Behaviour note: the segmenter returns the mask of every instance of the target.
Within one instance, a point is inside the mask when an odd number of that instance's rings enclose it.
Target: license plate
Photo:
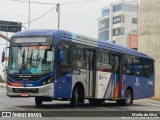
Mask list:
[[[21,93],[21,96],[26,97],[30,96],[29,95],[28,93]]]

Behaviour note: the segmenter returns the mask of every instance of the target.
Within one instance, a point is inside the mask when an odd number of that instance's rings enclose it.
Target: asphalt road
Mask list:
[[[60,115],[65,111],[71,111],[71,113],[73,112],[73,116],[77,113],[75,112],[72,111],[78,111],[76,112],[82,111],[82,112],[86,111],[91,113],[88,113],[92,115],[89,117],[86,117],[82,115],[83,119],[89,119],[93,120],[93,119],[97,120],[97,118],[95,118],[96,114],[99,115],[99,120],[103,119],[106,120],[106,118],[104,117],[100,117],[100,114],[98,114],[102,111],[108,111],[109,114],[109,111],[113,111],[113,115],[114,113],[117,114],[114,111],[120,111],[125,113],[127,111],[160,111],[160,101],[154,100],[149,99],[135,100],[133,105],[131,106],[117,106],[115,102],[107,101],[104,103],[100,105],[92,105],[85,101],[85,104],[82,104],[80,105],[76,108],[72,108],[70,107],[69,102],[58,101],[48,102],[43,103],[43,106],[39,107],[36,107],[34,102],[34,98],[11,98],[7,96],[6,95],[6,89],[1,87],[0,88],[0,111],[16,111],[20,112],[31,111],[39,112],[44,111],[47,113],[48,112],[54,112],[60,111],[61,114],[60,114],[53,119],[56,119],[61,120],[65,118]],[[67,120],[67,119],[71,120],[76,118],[75,117],[68,117],[64,119]],[[43,119],[45,118],[34,118],[32,119],[39,120]],[[44,119],[47,120],[54,120],[51,118],[46,118]],[[20,118],[15,118],[15,120],[22,119]],[[1,119],[6,119],[8,120],[8,118],[0,118]],[[81,117],[77,117],[77,119],[81,119]],[[118,120],[120,118],[114,118]],[[113,116],[110,117],[113,119]],[[93,114],[93,117],[91,117],[92,116]],[[1,112],[0,114],[2,114]],[[26,117],[25,119],[27,119]]]

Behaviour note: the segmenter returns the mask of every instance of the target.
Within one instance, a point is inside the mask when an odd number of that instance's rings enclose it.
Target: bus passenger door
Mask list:
[[[121,56],[117,55],[112,55],[112,62],[113,72],[113,76],[112,81],[113,79],[112,84],[112,94],[113,92],[112,97],[115,98],[119,98],[120,96],[120,91],[121,87],[120,89],[121,83],[121,79],[122,75],[120,74],[122,74],[121,69]]]
[[[91,50],[87,50],[86,55],[87,60],[86,58],[87,62],[87,73],[86,88],[86,96],[89,97],[95,97],[95,86],[96,82],[95,84],[96,80],[96,72],[95,68],[96,70],[95,64],[96,62],[95,51]]]

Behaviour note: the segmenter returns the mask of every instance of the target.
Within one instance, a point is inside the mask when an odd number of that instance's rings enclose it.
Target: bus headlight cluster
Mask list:
[[[45,85],[53,82],[53,77],[47,80],[43,81],[42,85]]]

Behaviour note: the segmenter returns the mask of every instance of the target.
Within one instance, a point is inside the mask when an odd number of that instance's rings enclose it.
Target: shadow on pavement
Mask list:
[[[37,110],[57,110],[55,111],[60,110],[73,110],[73,109],[74,108],[70,107],[69,101],[68,103],[43,103],[43,105],[39,107],[38,107],[34,105],[16,106],[19,107],[23,107],[21,108],[32,110],[30,109]],[[76,109],[76,110],[80,110],[85,109],[83,110],[87,109],[91,109],[95,108],[96,109],[98,107],[105,108],[109,108],[107,109],[111,108],[115,108],[116,109],[124,107],[125,106],[118,106],[115,102],[111,103],[107,103],[107,102],[99,105],[95,105],[88,103],[82,104],[78,104],[78,105],[74,110]],[[132,105],[131,106],[142,106],[144,105],[136,104],[134,104]],[[130,107],[130,106],[126,106],[129,107]]]

